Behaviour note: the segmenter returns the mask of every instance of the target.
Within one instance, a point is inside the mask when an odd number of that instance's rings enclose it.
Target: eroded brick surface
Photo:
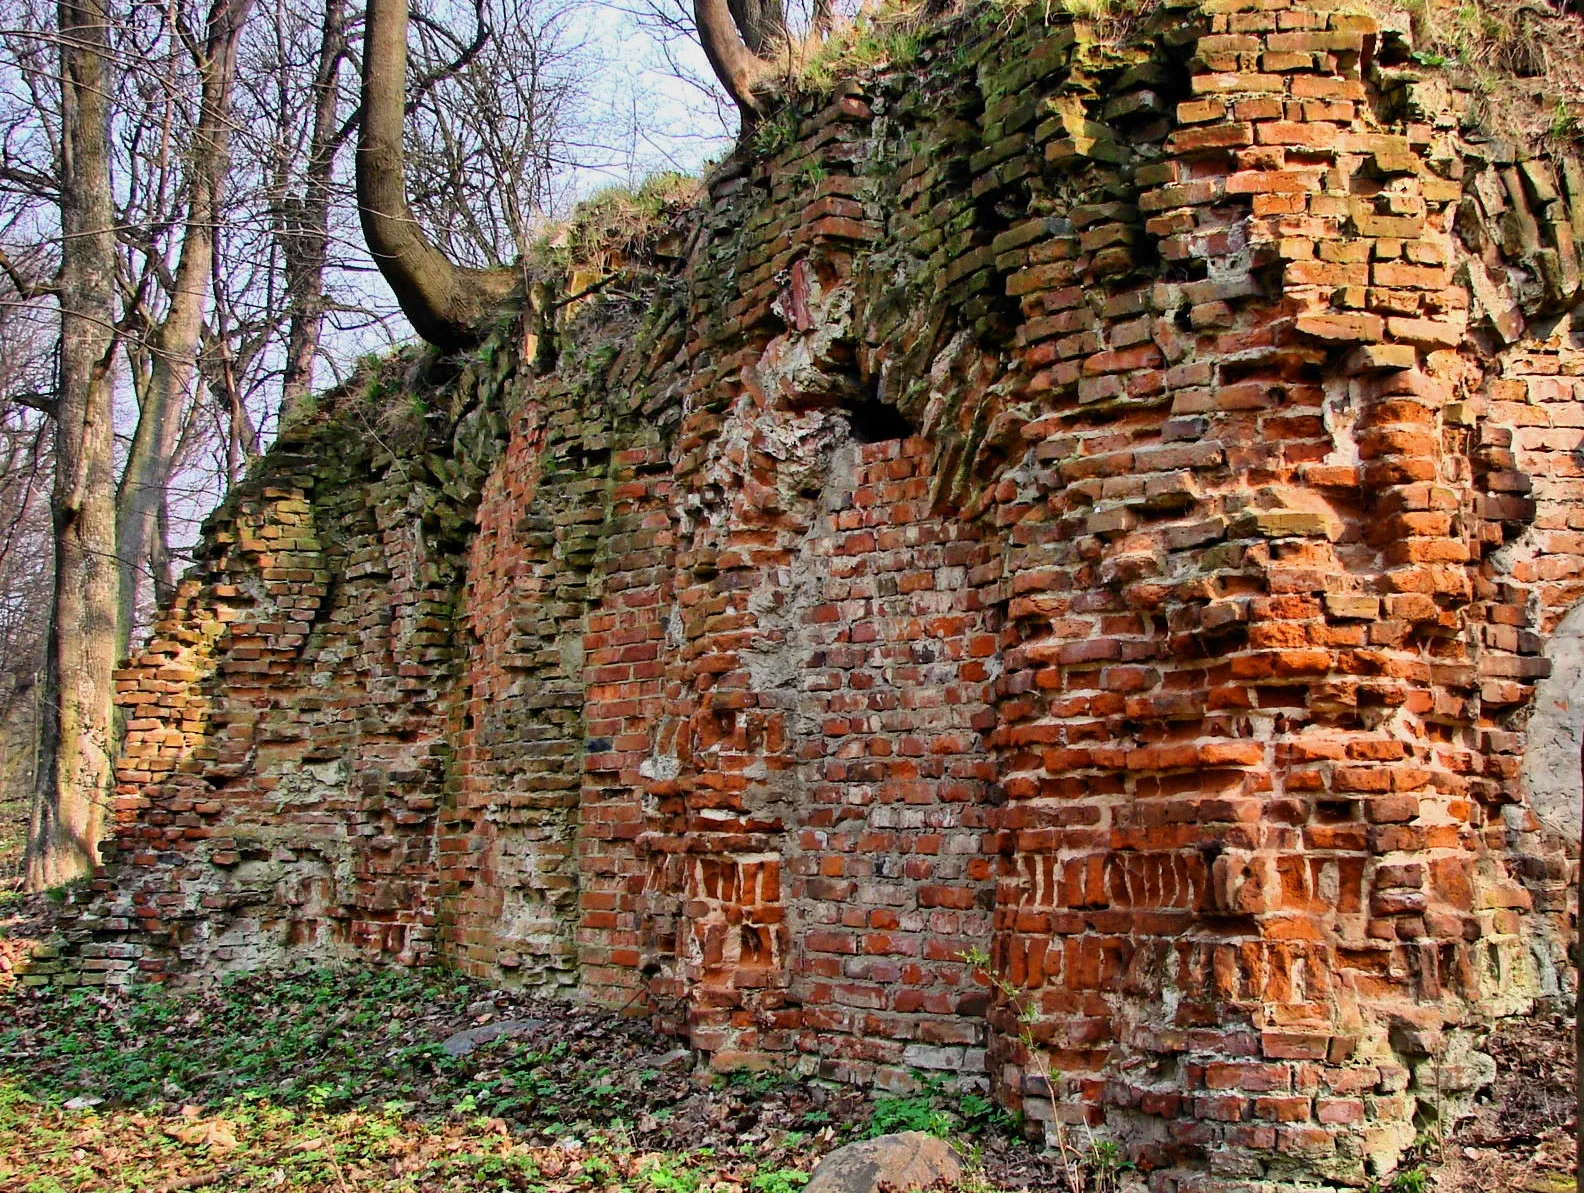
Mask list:
[[[1561,989],[1571,917],[1565,844],[1536,818],[1522,786],[1525,728],[1551,633],[1584,590],[1577,451],[1584,432],[1584,329],[1579,314],[1584,175],[1578,162],[1461,135],[1458,92],[1408,63],[1403,38],[1337,5],[1202,0],[1116,47],[1071,24],[940,32],[914,71],[847,86],[828,107],[781,122],[720,169],[654,261],[624,264],[600,296],[558,304],[554,281],[454,379],[423,451],[388,453],[337,407],[273,455],[210,530],[201,564],[120,686],[130,720],[115,854],[74,931],[84,981],[352,954],[431,960],[659,1017],[722,1065],[780,1063],[902,1089],[921,1071],[984,1079],[1035,1122],[1109,1131],[1162,1190],[1272,1191],[1319,1178],[1354,1187],[1389,1169],[1423,1117],[1449,1114],[1488,1077],[1477,1029]]]

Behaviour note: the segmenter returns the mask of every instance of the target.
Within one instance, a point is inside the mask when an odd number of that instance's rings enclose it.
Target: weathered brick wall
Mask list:
[[[1485,1078],[1479,1028],[1562,989],[1571,927],[1569,843],[1537,818],[1524,784],[1526,729],[1554,630],[1584,592],[1578,451],[1584,441],[1583,174],[1577,160],[1467,134],[1457,81],[1412,65],[1403,33],[1319,0],[1200,0],[1110,42],[1082,23],[960,20],[927,36],[920,61],[777,117],[707,180],[707,195],[646,253],[535,281],[527,313],[439,381],[408,378],[424,401],[397,442],[373,413],[391,398],[343,393],[283,444],[213,523],[200,565],[121,684],[130,722],[115,854],[74,931],[86,981],[350,954],[430,960],[658,1017],[723,1065],[773,1062],[901,1089],[921,1070],[985,1080],[1034,1122],[1111,1132],[1162,1190],[1276,1190],[1319,1178],[1354,1188],[1390,1168],[1421,1122],[1454,1113]]]

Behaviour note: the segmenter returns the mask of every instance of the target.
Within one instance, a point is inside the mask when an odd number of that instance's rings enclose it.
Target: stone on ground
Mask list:
[[[882,1186],[895,1193],[928,1188],[940,1183],[953,1182],[962,1176],[962,1166],[946,1141],[923,1132],[911,1131],[863,1140],[843,1147],[825,1156],[816,1167],[803,1193],[876,1193]]]
[[[459,1058],[469,1054],[482,1045],[503,1037],[509,1037],[528,1033],[546,1026],[544,1020],[529,1019],[525,1020],[503,1020],[456,1032],[442,1041],[442,1047],[449,1057]]]

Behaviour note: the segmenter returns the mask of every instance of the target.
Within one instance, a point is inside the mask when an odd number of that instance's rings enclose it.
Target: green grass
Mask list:
[[[675,1041],[656,1038],[639,1022],[502,995],[444,971],[346,969],[235,977],[204,989],[0,993],[0,1189],[8,1193],[84,1193],[89,1190],[155,1190],[181,1180],[213,1176],[227,1191],[321,1189],[344,1193],[384,1190],[523,1190],[529,1193],[711,1193],[725,1186],[747,1193],[799,1193],[818,1156],[853,1138],[910,1128],[1022,1147],[1000,1134],[1011,1121],[985,1099],[929,1083],[915,1096],[874,1098],[849,1087],[819,1085],[781,1072],[737,1072],[708,1080],[671,1056]],[[499,1038],[458,1059],[441,1045],[450,1032],[493,1016],[546,1018],[543,1030]]]
[[[216,1112],[190,1107],[188,1113],[156,1118],[126,1110],[65,1111],[31,1099],[10,1083],[0,1084],[0,1188],[19,1193],[77,1193],[84,1190],[152,1190],[207,1176],[229,1190],[335,1190],[339,1193],[416,1193],[421,1190],[522,1190],[531,1193],[568,1193],[599,1188],[632,1193],[692,1193],[715,1173],[707,1156],[681,1150],[656,1159],[606,1136],[540,1147],[502,1132],[496,1120],[478,1119],[435,1123],[405,1117],[398,1106],[360,1113],[292,1110],[269,1102],[241,1101]],[[733,1173],[751,1183],[757,1173]]]
[[[670,225],[671,219],[697,199],[701,185],[699,179],[668,170],[649,177],[636,187],[613,185],[598,190],[576,206],[568,217],[549,228],[529,249],[529,261],[541,269],[566,273],[610,255],[619,258],[642,252],[649,241]]]

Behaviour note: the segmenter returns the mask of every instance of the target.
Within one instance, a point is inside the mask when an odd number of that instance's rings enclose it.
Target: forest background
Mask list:
[[[46,665],[58,543],[71,538],[72,521],[114,520],[115,560],[76,559],[87,584],[115,584],[116,625],[81,627],[102,671],[127,654],[181,574],[200,525],[299,404],[349,376],[359,361],[412,337],[359,232],[353,175],[365,11],[350,0],[150,0],[125,6],[0,0],[0,889],[18,884],[41,767],[74,726],[55,723],[61,677]],[[422,0],[411,7],[405,120],[406,184],[412,211],[438,248],[459,265],[490,269],[523,260],[579,199],[624,203],[648,176],[692,173],[727,145],[738,119],[701,53],[688,6],[674,0]],[[104,387],[113,415],[103,477],[70,441],[94,422],[58,404],[74,368]],[[81,207],[84,174],[105,174],[111,208],[101,219]],[[106,273],[110,301],[96,312],[82,309],[83,278]],[[102,161],[90,161],[81,135],[103,126]],[[35,875],[37,887],[73,876],[69,868]],[[80,74],[88,57],[102,63],[102,78]]]

